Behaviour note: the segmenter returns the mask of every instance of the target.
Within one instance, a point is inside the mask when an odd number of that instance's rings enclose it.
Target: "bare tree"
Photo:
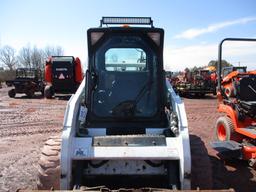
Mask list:
[[[64,51],[62,47],[60,46],[52,47],[54,46],[47,46],[47,48],[46,46],[44,50],[45,56],[45,58],[48,58],[50,56],[62,56],[64,53]]]
[[[63,55],[64,52],[62,47],[58,46],[57,47],[49,46],[48,46],[43,49],[37,48],[35,45],[32,49],[29,44],[27,46],[22,48],[19,53],[18,60],[19,60],[19,64],[23,67],[32,68],[38,68],[43,69],[44,67],[45,60],[50,56],[59,56]]]
[[[52,55],[54,52],[54,48],[50,46],[48,46],[44,48],[45,59],[46,58],[47,58],[51,56],[52,56]]]
[[[38,68],[43,69],[44,65],[44,54],[43,50],[40,49],[35,46],[34,47],[32,51],[31,58],[32,65],[34,68]]]
[[[16,68],[15,67],[17,63],[17,58],[16,60],[15,51],[16,53],[15,49],[7,45],[3,47],[0,51],[0,59],[1,63],[7,67],[12,71],[12,70]]]
[[[56,49],[56,53],[55,56],[63,56],[64,54],[64,49],[62,47],[58,46],[54,49]]]
[[[28,45],[25,47],[21,48],[20,52],[19,50],[19,54],[18,59],[20,64],[24,67],[30,68],[32,67],[32,63],[31,59],[32,51],[29,45]]]

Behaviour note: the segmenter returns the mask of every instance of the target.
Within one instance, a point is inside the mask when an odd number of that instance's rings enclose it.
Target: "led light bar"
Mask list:
[[[104,24],[125,24],[142,25],[151,25],[152,28],[153,26],[153,22],[151,18],[152,17],[102,17],[101,23],[101,27]]]

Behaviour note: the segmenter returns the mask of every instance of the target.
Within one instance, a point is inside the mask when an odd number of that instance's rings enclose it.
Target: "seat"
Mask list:
[[[241,78],[237,86],[237,96],[239,103],[240,106],[246,114],[253,118],[255,118],[256,116],[256,76],[254,75],[248,75],[246,76]]]
[[[240,101],[240,105],[241,107],[246,113],[247,114],[253,118],[254,117],[256,117],[256,101]]]
[[[256,75],[248,75],[244,77],[242,77],[239,81],[239,82],[237,86],[237,95],[239,100],[244,101],[256,101]]]

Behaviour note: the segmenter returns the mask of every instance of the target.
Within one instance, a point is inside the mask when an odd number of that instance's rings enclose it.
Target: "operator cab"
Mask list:
[[[165,79],[163,69],[163,42],[164,30],[159,28],[154,28],[151,18],[115,18],[103,17],[100,28],[90,28],[87,33],[88,37],[88,48],[89,56],[88,69],[86,75],[86,104],[88,111],[86,122],[89,127],[99,127],[102,125],[112,127],[126,127],[130,126],[143,127],[149,126],[162,127],[166,124],[165,111],[166,98],[165,83]],[[129,27],[126,25],[123,27],[101,27],[105,24],[107,25],[118,24],[128,24],[151,25],[151,27]]]

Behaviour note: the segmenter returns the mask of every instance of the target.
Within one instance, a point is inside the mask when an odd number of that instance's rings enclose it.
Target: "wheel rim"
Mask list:
[[[217,135],[219,140],[224,141],[226,140],[226,132],[225,128],[223,124],[219,124],[221,125],[218,125],[217,131]]]

